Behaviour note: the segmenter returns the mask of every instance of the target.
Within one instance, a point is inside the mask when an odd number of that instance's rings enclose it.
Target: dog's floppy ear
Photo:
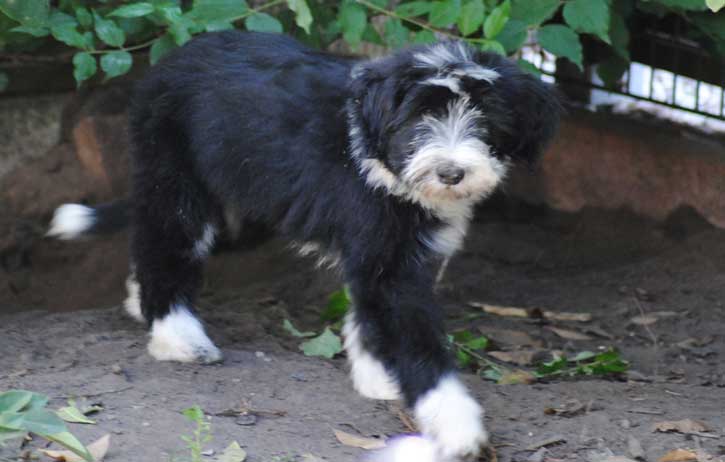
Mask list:
[[[384,63],[378,63],[378,66],[370,66],[366,64],[360,64],[353,71],[350,86],[352,97],[348,104],[348,112],[353,131],[359,135],[357,155],[368,158],[378,157],[387,141],[387,137],[399,103],[399,84],[384,67]]]
[[[534,76],[519,69],[515,71],[496,82],[496,85],[501,85],[503,92],[502,98],[513,113],[511,120],[513,127],[503,147],[504,153],[516,160],[522,161],[533,166],[541,156],[558,129],[563,108],[560,96],[555,87],[542,81]]]

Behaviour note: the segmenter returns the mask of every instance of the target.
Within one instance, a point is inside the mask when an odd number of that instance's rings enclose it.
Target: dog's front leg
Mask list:
[[[411,407],[423,435],[433,442],[436,462],[460,461],[478,455],[482,446],[487,443],[487,434],[483,425],[483,410],[457,377],[446,341],[441,310],[434,300],[432,288],[433,278],[427,270],[414,264],[410,266],[383,273],[374,278],[367,278],[361,272],[349,279],[354,311],[348,316],[344,330],[355,388],[364,396],[380,399],[394,399],[400,396]]]

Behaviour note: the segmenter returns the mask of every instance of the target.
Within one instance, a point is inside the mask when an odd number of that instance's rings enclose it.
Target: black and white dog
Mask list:
[[[413,410],[422,431],[434,447],[436,461],[460,460],[477,454],[487,440],[482,410],[458,378],[446,344],[442,310],[435,302],[432,287],[436,263],[460,249],[475,205],[499,186],[514,162],[533,163],[556,131],[561,107],[551,88],[501,56],[478,51],[454,41],[406,49],[380,59],[354,60],[312,50],[284,35],[226,32],[201,35],[160,62],[139,84],[130,112],[133,165],[131,200],[94,208],[69,203],[57,209],[49,234],[65,239],[106,231],[124,223],[128,208],[133,228],[131,272],[125,306],[129,313],[150,326],[149,353],[158,360],[214,362],[222,357],[195,315],[194,304],[202,277],[202,266],[223,229],[251,220],[264,223],[295,242],[302,253],[314,252],[338,266],[354,300],[354,310],[345,321],[344,336],[355,389],[367,398],[404,400]]]

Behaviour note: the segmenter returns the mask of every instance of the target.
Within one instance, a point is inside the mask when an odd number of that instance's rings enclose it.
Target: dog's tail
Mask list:
[[[130,213],[129,200],[122,199],[93,207],[77,204],[64,204],[56,209],[46,236],[53,237],[64,240],[71,240],[94,235],[112,234],[128,226]]]

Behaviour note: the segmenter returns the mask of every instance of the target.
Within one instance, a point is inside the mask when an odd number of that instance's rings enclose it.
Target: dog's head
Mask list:
[[[559,121],[561,106],[555,91],[540,80],[520,70],[516,64],[498,55],[477,51],[460,42],[451,41],[424,47],[411,48],[388,57],[359,64],[352,71],[351,96],[347,106],[349,121],[352,153],[368,183],[419,203],[437,213],[460,203],[470,204],[490,194],[503,179],[510,164],[517,161],[534,164],[555,132]]]

